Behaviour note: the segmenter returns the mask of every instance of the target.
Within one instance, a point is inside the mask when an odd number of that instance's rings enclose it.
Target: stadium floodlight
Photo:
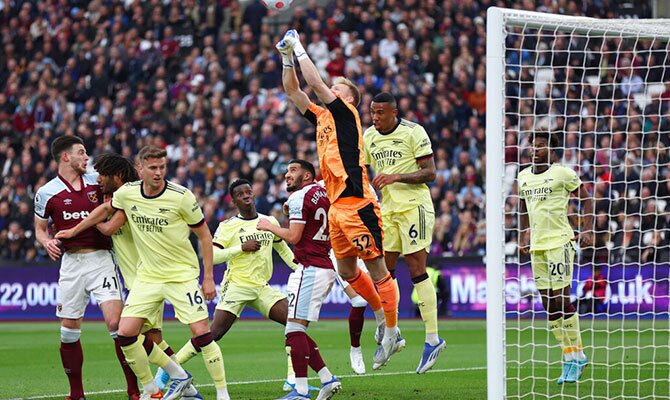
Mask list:
[[[492,7],[488,9],[487,32],[486,199],[487,221],[487,371],[488,399],[652,399],[670,399],[670,305],[669,288],[670,216],[670,20],[607,20],[530,12]],[[527,256],[521,256],[518,245],[520,213],[517,180],[519,172],[530,165],[529,142],[534,132],[547,130],[559,136],[554,161],[577,172],[594,202],[594,247],[576,247],[571,299],[580,313],[581,334],[589,363],[580,381],[558,385],[556,380],[561,374],[565,347],[552,336]],[[566,211],[575,228],[583,224],[584,202],[572,197]],[[584,286],[596,268],[602,272],[601,293],[585,293]]]

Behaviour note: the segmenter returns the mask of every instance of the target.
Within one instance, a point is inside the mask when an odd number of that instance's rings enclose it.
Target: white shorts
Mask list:
[[[57,299],[57,307],[56,314],[59,318],[78,319],[83,317],[87,305],[92,293],[98,304],[113,300],[122,300],[122,288],[115,263],[112,256],[112,252],[108,250],[99,250],[89,253],[63,253],[59,276],[59,289]]]
[[[338,269],[338,265],[332,249],[329,254],[335,269],[336,273],[336,279],[340,286],[344,289],[351,285],[345,280],[340,277]],[[357,266],[365,273],[369,273],[364,261],[358,257],[357,262]]]
[[[298,264],[298,268],[290,275],[287,286],[288,298],[289,303],[288,310],[288,318],[310,321],[318,321],[321,306],[328,295],[335,281],[337,273],[331,269],[319,268],[312,266],[305,267],[301,264]]]

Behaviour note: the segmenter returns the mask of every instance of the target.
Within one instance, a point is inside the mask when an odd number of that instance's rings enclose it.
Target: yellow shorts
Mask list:
[[[350,257],[357,257],[366,261],[373,260],[383,255],[383,245],[384,233],[382,229],[381,213],[377,202],[368,199],[346,198],[331,205],[328,215],[331,245],[336,258],[340,259]]]
[[[147,283],[137,280],[127,299],[121,317],[143,318],[149,321],[157,315],[158,310],[163,308],[164,300],[169,301],[174,307],[176,319],[185,324],[191,324],[209,318],[207,306],[199,285],[196,279],[184,282]]]
[[[546,250],[536,250],[530,252],[531,258],[531,264],[537,289],[542,290],[546,289],[555,290],[562,289],[572,284],[573,264],[575,253],[574,242],[570,241],[560,247]]]
[[[220,298],[216,308],[218,310],[227,311],[239,318],[246,305],[258,312],[266,318],[268,318],[271,308],[279,301],[286,298],[284,294],[273,288],[268,284],[264,286],[249,286],[243,285],[224,279],[221,284]]]
[[[141,329],[141,333],[144,333],[150,330],[154,329],[158,330],[162,330],[162,326],[164,310],[164,303],[162,303],[157,309],[155,313],[152,317],[146,319]]]
[[[398,252],[405,255],[415,253],[421,250],[429,251],[433,235],[435,220],[435,214],[432,206],[426,207],[422,205],[418,205],[417,207],[403,212],[388,212],[382,215],[384,230],[384,247],[387,252]]]

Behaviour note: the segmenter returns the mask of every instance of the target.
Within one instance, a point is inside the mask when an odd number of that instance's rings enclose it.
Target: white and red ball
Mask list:
[[[275,11],[284,11],[290,8],[292,1],[293,0],[261,0],[261,1],[268,10]]]

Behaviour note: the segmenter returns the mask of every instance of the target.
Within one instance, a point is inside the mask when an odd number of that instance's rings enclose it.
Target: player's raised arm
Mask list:
[[[319,99],[321,101],[325,104],[330,104],[336,99],[335,95],[322,79],[318,70],[301,43],[299,35],[296,30],[289,30],[285,35],[281,43],[283,42],[285,47],[292,48],[301,68],[302,74],[306,82],[315,93]]]
[[[282,57],[283,70],[282,71],[282,81],[285,92],[289,98],[296,106],[299,110],[301,114],[304,114],[310,106],[310,100],[306,93],[300,89],[298,78],[294,68],[293,59],[293,53],[292,48],[286,46],[283,40],[276,45],[276,47]]]
[[[106,202],[97,207],[82,221],[73,228],[61,231],[56,234],[56,239],[69,239],[92,227],[101,222],[105,221],[114,210],[110,202]]]

